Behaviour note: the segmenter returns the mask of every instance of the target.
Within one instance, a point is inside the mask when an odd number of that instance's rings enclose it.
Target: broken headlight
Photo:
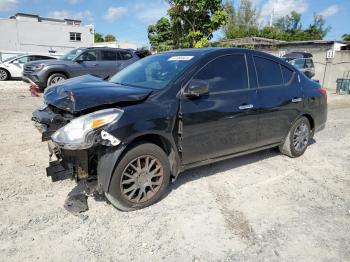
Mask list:
[[[94,144],[91,134],[98,129],[109,124],[114,123],[119,120],[123,113],[123,111],[119,109],[107,109],[94,112],[74,119],[66,125],[55,132],[51,137],[54,142],[60,145],[64,148],[73,150],[90,148]]]

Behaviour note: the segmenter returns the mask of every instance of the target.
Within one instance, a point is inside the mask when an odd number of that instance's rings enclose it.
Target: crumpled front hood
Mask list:
[[[67,80],[60,84],[47,88],[44,95],[45,104],[54,106],[58,108],[69,112],[73,114],[89,109],[102,106],[115,104],[123,102],[135,102],[143,100],[152,92],[152,90],[128,86],[124,86],[112,83],[90,75],[86,75]]]

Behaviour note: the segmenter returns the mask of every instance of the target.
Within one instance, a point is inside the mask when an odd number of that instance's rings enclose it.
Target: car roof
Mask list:
[[[79,48],[77,49],[84,50],[108,50],[123,51],[127,51],[132,52],[132,49],[125,49],[121,48],[109,47],[105,46],[107,47],[85,47]]]
[[[160,53],[161,54],[183,55],[204,56],[210,54],[215,55],[215,54],[236,53],[234,52],[241,53],[249,53],[254,55],[266,57],[273,60],[280,60],[280,58],[265,52],[260,51],[256,50],[241,48],[226,48],[214,47],[212,48],[201,48],[181,49],[168,51]]]

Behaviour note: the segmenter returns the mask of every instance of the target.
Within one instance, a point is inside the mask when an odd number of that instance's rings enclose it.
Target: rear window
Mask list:
[[[293,76],[293,74],[294,72],[290,69],[282,65],[281,68],[282,69],[282,73],[284,81],[285,84],[290,82]]]
[[[124,51],[122,51],[118,52],[120,53],[121,60],[128,60],[132,58],[133,56],[130,52]]]
[[[254,57],[254,60],[256,68],[259,86],[262,87],[281,85],[283,84],[283,79],[280,64],[271,60],[260,57]]]

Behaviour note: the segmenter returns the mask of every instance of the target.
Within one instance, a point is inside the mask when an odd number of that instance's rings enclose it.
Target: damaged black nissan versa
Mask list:
[[[33,113],[33,121],[42,134],[42,141],[49,141],[49,149],[52,159],[46,173],[55,181],[73,177],[77,180],[97,180],[97,190],[105,195],[115,207],[121,210],[132,210],[148,206],[156,202],[165,191],[170,181],[174,180],[180,172],[190,168],[268,148],[278,147],[282,153],[292,157],[301,156],[305,151],[314,133],[324,128],[327,116],[327,99],[325,90],[317,83],[309,79],[291,65],[274,56],[256,51],[241,49],[190,49],[167,52],[151,56],[136,62],[118,73],[108,81],[88,75],[75,78],[48,88],[45,93],[45,104]]]

